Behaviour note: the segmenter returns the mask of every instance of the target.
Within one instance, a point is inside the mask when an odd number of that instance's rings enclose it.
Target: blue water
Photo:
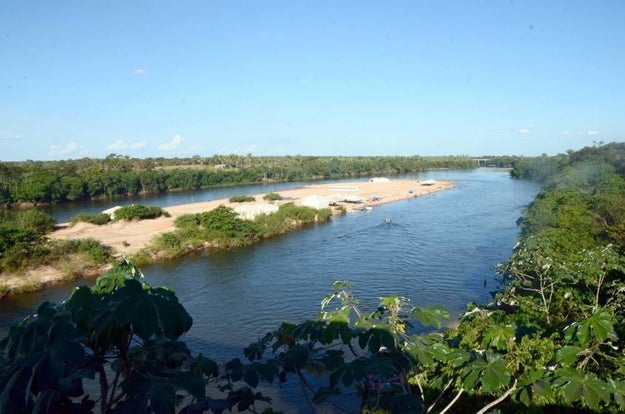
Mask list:
[[[251,247],[208,254],[196,254],[167,263],[145,267],[143,271],[149,284],[171,286],[194,319],[193,329],[183,338],[192,350],[222,361],[232,357],[242,357],[242,348],[278,326],[283,321],[299,322],[317,315],[322,297],[331,290],[334,280],[352,280],[355,297],[363,299],[363,307],[377,305],[378,296],[395,294],[409,297],[416,306],[443,305],[456,317],[470,301],[481,303],[491,298],[490,292],[497,287],[492,267],[508,258],[518,235],[516,221],[539,189],[536,184],[510,179],[507,170],[478,169],[470,171],[437,171],[403,178],[454,180],[456,188],[430,195],[375,207],[372,211],[353,213],[335,217],[328,223],[308,227]],[[19,320],[44,299],[58,301],[66,297],[72,286],[58,286],[39,293],[0,302],[0,330],[5,333],[8,325]],[[290,386],[280,391],[272,390],[277,407],[292,413],[302,402]],[[249,190],[231,189],[216,199],[238,194],[263,192],[256,187]],[[154,197],[152,205],[170,205],[176,196],[168,195],[160,199]],[[213,197],[202,192],[192,197]],[[392,219],[390,224],[384,224],[386,218]],[[265,190],[279,191],[280,187]],[[67,212],[59,211],[59,217]]]

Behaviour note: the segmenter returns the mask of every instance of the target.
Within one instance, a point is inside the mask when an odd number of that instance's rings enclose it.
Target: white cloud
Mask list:
[[[64,147],[56,145],[51,145],[48,151],[48,155],[62,155],[79,152],[83,147],[75,142],[70,142]]]
[[[117,141],[110,145],[105,148],[108,150],[119,150],[127,148],[129,146],[122,140],[117,140]]]
[[[147,74],[147,70],[142,68],[137,68],[133,70],[133,74],[138,76],[142,76]]]
[[[591,136],[595,136],[599,134],[599,131],[593,130],[588,130],[586,133],[586,135]]]
[[[561,131],[561,135],[565,136],[569,136],[570,135],[570,131],[566,130],[562,132]]]
[[[176,134],[172,141],[169,142],[158,146],[158,149],[164,151],[174,151],[178,149],[178,147],[184,139],[181,135],[177,134]]]
[[[123,140],[119,139],[105,148],[108,150],[116,150],[131,149],[135,149],[142,148],[146,146],[146,142],[145,141],[141,141],[132,143],[127,143]]]
[[[519,130],[518,128],[518,133],[522,135],[525,135],[530,133],[530,129],[528,128],[520,128]]]

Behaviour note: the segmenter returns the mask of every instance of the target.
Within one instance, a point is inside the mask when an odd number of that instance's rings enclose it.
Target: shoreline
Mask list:
[[[47,238],[63,240],[93,238],[110,248],[116,256],[129,257],[150,244],[153,238],[160,234],[174,230],[174,220],[184,214],[193,214],[206,212],[222,205],[229,207],[251,206],[263,204],[282,204],[290,202],[301,205],[303,199],[310,196],[332,197],[338,195],[359,197],[363,202],[340,202],[332,209],[334,214],[339,214],[341,206],[349,213],[367,207],[371,207],[427,195],[455,187],[455,183],[451,181],[389,180],[390,181],[349,182],[318,184],[313,184],[279,192],[283,200],[269,203],[262,198],[266,193],[253,194],[257,201],[241,203],[232,203],[227,199],[215,200],[170,206],[163,208],[171,216],[154,219],[129,222],[119,221],[100,226],[87,223],[79,223],[70,227],[68,223],[61,223]],[[30,285],[29,291],[40,290],[51,284],[62,283],[71,278],[64,274],[62,263],[57,266],[47,266],[31,269],[24,273],[0,275],[0,283],[5,295],[23,291],[24,286]],[[99,274],[90,274],[84,278],[98,277]]]

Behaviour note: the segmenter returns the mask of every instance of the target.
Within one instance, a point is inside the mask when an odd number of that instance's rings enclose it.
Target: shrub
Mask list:
[[[198,214],[185,214],[176,218],[174,222],[174,226],[180,229],[187,228],[195,228],[199,226],[200,222]]]
[[[161,208],[156,206],[148,206],[137,204],[133,204],[131,205],[125,206],[118,209],[114,211],[115,220],[125,220],[130,221],[135,220],[152,219],[157,218],[162,216],[169,217],[170,215]]]
[[[90,224],[99,225],[103,225],[109,223],[111,219],[110,215],[103,213],[97,214],[93,214],[81,213],[74,216],[70,219],[70,223],[72,226],[80,222],[85,222]]]
[[[38,234],[32,230],[24,229],[8,223],[0,223],[0,255],[7,251],[18,246],[24,247],[36,242],[39,238]]]
[[[212,210],[201,214],[200,219],[201,226],[206,230],[207,236],[218,239],[236,239],[231,241],[238,245],[243,245],[248,244],[257,237],[258,230],[254,222],[241,219],[235,211],[230,207],[220,206]]]
[[[15,217],[15,223],[20,227],[24,229],[33,231],[39,234],[44,234],[53,231],[56,224],[56,221],[47,213],[39,209],[30,209],[16,212]]]
[[[238,196],[234,196],[229,199],[229,201],[233,203],[252,202],[256,201],[255,197],[251,196],[239,195]]]
[[[283,200],[283,198],[280,194],[273,192],[272,192],[264,195],[263,199],[269,201],[274,201]]]

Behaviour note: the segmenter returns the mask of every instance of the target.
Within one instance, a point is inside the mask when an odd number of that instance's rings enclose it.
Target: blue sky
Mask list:
[[[552,155],[592,144],[625,140],[625,1],[420,1],[315,0],[255,1],[61,0],[55,1],[3,0],[0,11],[0,161],[99,158],[112,153],[137,157],[179,157],[221,154],[284,155]]]

